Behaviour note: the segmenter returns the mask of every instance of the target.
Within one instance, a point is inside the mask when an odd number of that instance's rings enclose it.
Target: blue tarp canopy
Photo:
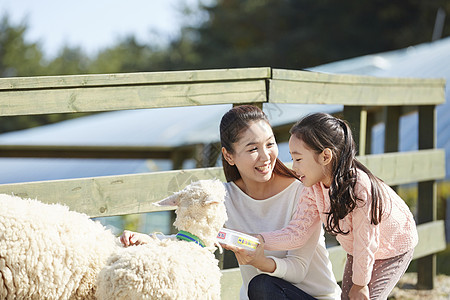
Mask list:
[[[207,106],[198,106],[117,111],[101,113],[25,130],[6,133],[0,135],[0,144],[11,145],[119,146],[181,147],[185,145],[214,143],[219,141],[219,125],[222,115],[230,109],[232,105],[211,105]],[[171,170],[172,163],[168,160],[122,159],[67,159],[33,158],[0,158],[0,168],[5,171],[0,173],[0,184],[8,183],[88,177],[138,173],[162,170]],[[342,105],[304,105],[282,104],[265,104],[263,108],[273,126],[277,126],[292,123],[304,115],[317,111],[336,112],[342,110]],[[185,168],[194,168],[196,164],[192,161],[186,161]],[[287,160],[289,157],[287,147],[281,158]]]

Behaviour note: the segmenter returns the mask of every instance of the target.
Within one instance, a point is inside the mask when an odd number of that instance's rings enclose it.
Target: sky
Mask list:
[[[194,8],[200,0],[78,0],[74,1],[56,0],[0,0],[0,16],[8,15],[11,25],[26,23],[28,28],[25,38],[31,42],[38,42],[47,57],[55,57],[63,46],[79,47],[88,54],[95,54],[99,51],[113,45],[120,39],[132,34],[140,41],[148,43],[164,45],[171,39],[177,36],[182,25],[187,21],[180,12],[180,8],[185,3]]]

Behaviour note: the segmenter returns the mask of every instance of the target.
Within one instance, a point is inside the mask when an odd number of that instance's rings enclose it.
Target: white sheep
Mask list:
[[[0,299],[95,299],[96,279],[98,274],[110,255],[121,247],[116,237],[97,222],[91,221],[87,215],[71,211],[65,206],[57,204],[50,205],[37,201],[4,194],[0,194]]]
[[[99,275],[97,295],[99,299],[220,299],[220,280],[221,274],[217,260],[212,252],[216,249],[217,241],[217,235],[227,218],[224,204],[225,192],[223,184],[218,180],[201,180],[191,184],[179,192],[160,202],[159,205],[170,205],[177,206],[175,226],[180,230],[176,237],[161,239],[154,237],[146,244],[124,248],[113,254]],[[188,242],[189,238],[195,242]]]
[[[87,215],[72,211],[60,204],[45,204],[36,200],[26,199],[10,195],[0,194],[0,299],[95,299],[95,292],[100,299],[189,299],[216,299],[220,297],[220,271],[213,253],[217,233],[226,220],[224,201],[225,191],[221,182],[217,180],[206,180],[193,183],[178,193],[160,202],[162,206],[178,204],[175,226],[186,232],[187,240],[193,234],[204,243],[205,249],[194,243],[154,239],[152,243],[136,247],[123,248],[114,235],[99,223],[91,220]]]

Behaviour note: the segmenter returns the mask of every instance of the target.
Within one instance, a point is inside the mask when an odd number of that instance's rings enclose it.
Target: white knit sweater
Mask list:
[[[325,242],[321,225],[318,223],[310,229],[315,231],[302,248],[289,251],[265,251],[266,256],[272,257],[276,264],[276,270],[268,275],[283,278],[317,299],[340,299],[340,289],[336,282],[325,246]],[[227,228],[249,233],[256,233],[276,230],[285,227],[289,222],[294,214],[303,185],[299,181],[295,181],[277,195],[264,200],[255,200],[244,193],[238,186],[231,182],[225,184],[227,192],[226,203],[228,219],[225,225]],[[252,266],[248,265],[240,265],[243,283],[240,293],[240,299],[247,299],[247,287],[250,280],[261,272]]]

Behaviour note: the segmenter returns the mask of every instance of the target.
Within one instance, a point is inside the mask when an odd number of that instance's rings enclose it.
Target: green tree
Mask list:
[[[330,0],[311,1],[305,0],[219,0],[210,6],[201,6],[207,16],[206,21],[199,26],[191,28],[181,39],[192,40],[194,56],[202,58],[197,66],[188,64],[188,67],[204,67],[208,68],[225,67],[268,66],[286,68],[299,69],[356,56],[402,48],[431,40],[437,10],[440,6],[450,15],[450,0],[419,1],[415,0],[401,1],[379,0],[370,1],[344,0],[340,1]],[[450,34],[450,26],[448,21],[443,31],[445,36]]]
[[[42,64],[43,56],[38,43],[27,43],[24,38],[24,35],[27,27],[24,23],[17,26],[12,26],[9,21],[9,17],[5,16],[0,21],[0,77],[25,76],[43,75],[44,71],[44,68]]]
[[[153,71],[158,69],[159,61],[156,48],[149,45],[142,44],[137,41],[134,36],[129,36],[118,42],[117,46],[101,51],[91,64],[90,69],[90,73],[107,73],[130,72],[134,72]]]
[[[46,75],[68,75],[83,74],[88,73],[90,67],[91,61],[82,51],[79,47],[75,48],[71,48],[66,45],[61,51],[59,55],[49,62],[46,66]]]

